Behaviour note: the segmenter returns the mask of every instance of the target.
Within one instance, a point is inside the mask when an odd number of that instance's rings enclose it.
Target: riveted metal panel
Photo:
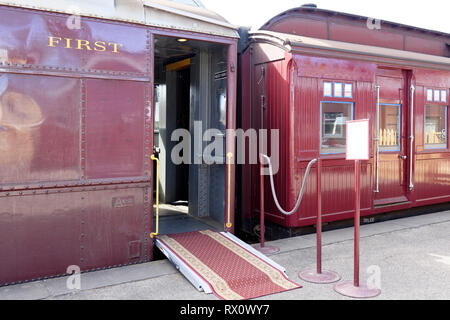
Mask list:
[[[149,236],[149,230],[143,230],[144,220],[144,198],[146,189],[136,188],[128,188],[130,189],[109,190],[90,192],[85,200],[84,205],[86,209],[80,224],[81,231],[84,235],[82,240],[83,246],[80,256],[80,262],[83,270],[91,270],[108,266],[115,266],[128,263],[141,262],[144,255],[144,249],[143,245]]]
[[[0,197],[0,252],[1,256],[0,271],[0,285],[26,280],[37,279],[44,276],[65,274],[68,266],[73,265],[79,265],[80,259],[79,245],[80,227],[79,220],[86,193],[52,194]]]
[[[0,285],[8,284],[54,276],[65,275],[68,267],[72,265],[79,266],[83,271],[147,261],[150,259],[148,237],[150,230],[148,214],[149,210],[148,184],[136,185],[130,185],[64,189],[0,193],[0,253],[2,257],[0,267]]]
[[[76,79],[18,74],[0,74],[1,91],[0,96],[0,185],[25,184],[40,182],[51,182],[69,180],[76,180],[80,178],[79,151],[79,107],[80,82]]]
[[[100,80],[88,79],[86,83],[86,97],[87,101],[86,120],[86,175],[88,179],[115,178],[124,177],[138,177],[143,175],[144,117],[146,102],[145,83],[111,80]]]
[[[145,28],[131,25],[109,23],[102,21],[92,21],[87,19],[83,19],[81,25],[83,30],[89,30],[86,34],[84,40],[89,41],[89,47],[92,50],[87,50],[88,46],[84,46],[85,60],[82,67],[90,72],[94,71],[108,71],[117,72],[130,75],[135,74],[143,76],[148,73],[150,67],[147,63],[147,31]]]
[[[150,67],[147,63],[147,31],[145,27],[120,23],[107,22],[90,18],[81,18],[74,26],[67,22],[73,17],[67,15],[0,6],[0,67],[7,69],[22,70],[38,72],[71,74],[77,72],[87,73],[100,76],[133,77],[146,77]]]

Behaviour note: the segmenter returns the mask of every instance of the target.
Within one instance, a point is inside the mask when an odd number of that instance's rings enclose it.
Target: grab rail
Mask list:
[[[380,138],[379,134],[380,128],[380,121],[379,117],[380,113],[380,86],[376,86],[377,93],[376,112],[376,134],[375,138],[376,146],[376,152],[375,150],[376,155],[375,166],[376,166],[375,175],[375,188],[374,193],[379,193],[380,192],[379,187],[379,144]]]
[[[229,153],[227,154],[228,162],[228,181],[227,186],[228,184],[227,197],[227,216],[228,218],[226,226],[228,229],[232,228],[233,225],[231,221],[231,177],[232,165],[233,153]]]
[[[410,133],[411,131],[410,138],[410,163],[409,168],[410,166],[409,180],[410,178],[409,188],[412,192],[413,188],[414,190],[413,172],[414,147],[414,138],[415,140],[414,133],[414,98],[415,88],[413,84],[412,83],[410,88],[411,92],[411,96],[410,117]]]
[[[267,156],[263,154],[260,155],[267,161],[269,166],[270,178],[272,193],[274,200],[275,203],[280,212],[284,214],[285,215],[289,216],[295,213],[298,209],[301,203],[305,189],[306,184],[312,165],[316,163],[319,160],[315,159],[314,159],[310,161],[306,170],[299,196],[298,197],[297,202],[293,210],[289,212],[288,212],[284,210],[283,209],[279,203],[276,193],[274,183],[273,174],[273,170],[270,158]]]
[[[156,162],[157,169],[156,167],[156,232],[151,233],[150,236],[152,239],[159,235],[159,159],[154,155],[152,155],[150,159]]]

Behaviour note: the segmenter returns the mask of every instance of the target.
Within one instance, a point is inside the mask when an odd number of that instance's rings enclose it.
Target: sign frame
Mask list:
[[[364,119],[362,120],[354,120],[346,122],[346,160],[370,160],[370,119]]]

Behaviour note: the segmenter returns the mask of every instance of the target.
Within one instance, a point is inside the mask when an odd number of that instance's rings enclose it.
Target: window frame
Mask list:
[[[342,152],[324,152],[323,147],[323,137],[324,139],[323,130],[323,103],[345,104],[351,106],[351,119],[349,120],[354,120],[355,114],[355,102],[353,101],[331,100],[320,100],[320,111],[319,109],[320,124],[319,128],[320,132],[319,138],[320,138],[319,150],[319,154],[324,156],[329,155],[345,155],[346,151],[345,147],[344,147]],[[346,140],[346,137],[345,135],[342,131],[342,134]]]
[[[423,117],[424,121],[423,134],[423,142],[424,150],[428,151],[433,150],[444,150],[442,151],[448,150],[449,146],[449,138],[448,129],[449,125],[448,120],[449,122],[449,107],[447,104],[439,103],[431,103],[427,101],[429,103],[425,103],[424,108],[424,112]],[[427,107],[429,106],[434,107],[445,108],[445,122],[444,120],[446,136],[445,143],[446,144],[427,144],[425,138],[426,134],[427,118]]]
[[[328,78],[320,81],[319,92],[321,102],[322,101],[322,99],[326,100],[346,102],[355,102],[356,90],[356,82],[351,80],[328,79]],[[342,86],[342,96],[335,96],[335,84],[341,84]],[[331,85],[331,95],[325,95],[325,83],[330,83]],[[351,97],[346,97],[345,94],[345,86],[347,85],[351,85]]]
[[[398,115],[398,120],[397,122],[399,130],[398,139],[398,148],[394,149],[391,147],[384,147],[380,146],[378,151],[385,153],[393,152],[397,153],[401,151],[402,151],[402,129],[403,131],[402,122],[402,104],[388,103],[380,103],[380,107],[383,106],[394,106],[398,107],[399,112]],[[381,111],[379,115],[380,117],[381,115]]]
[[[449,98],[449,93],[448,89],[435,87],[425,87],[424,92],[425,92],[424,97],[424,105],[435,105],[448,106],[449,104],[448,100]],[[439,92],[439,100],[435,101],[435,92]],[[428,98],[428,92],[432,90],[432,96],[430,101]],[[446,100],[442,102],[442,92],[445,92],[445,96]]]

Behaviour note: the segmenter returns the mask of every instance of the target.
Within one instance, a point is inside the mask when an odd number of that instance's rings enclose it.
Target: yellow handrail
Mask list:
[[[233,225],[231,222],[231,170],[233,155],[233,153],[229,153],[227,154],[228,162],[228,196],[227,194],[228,198],[227,204],[228,220],[226,227],[230,229]]]
[[[158,236],[159,232],[159,159],[154,156],[156,155],[152,155],[150,159],[156,162],[157,169],[156,167],[156,182],[155,186],[156,190],[156,232],[150,234],[150,238],[152,238],[152,239],[157,236]]]

